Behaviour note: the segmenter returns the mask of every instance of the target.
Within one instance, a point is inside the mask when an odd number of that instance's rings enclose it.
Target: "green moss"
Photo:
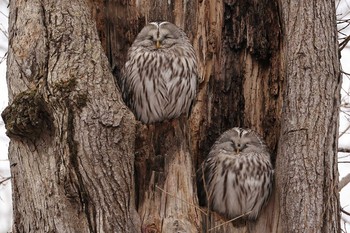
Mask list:
[[[49,115],[45,109],[45,102],[42,96],[38,93],[36,89],[32,89],[18,94],[10,105],[6,107],[2,113],[2,117],[4,121],[8,136],[18,136],[30,138],[34,138],[40,135],[41,132],[51,126],[51,121]]]

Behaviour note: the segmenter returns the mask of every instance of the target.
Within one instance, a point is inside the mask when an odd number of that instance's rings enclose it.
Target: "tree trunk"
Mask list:
[[[10,38],[8,79],[10,94],[10,104],[3,114],[8,132],[11,137],[10,152],[14,182],[14,231],[19,232],[211,232],[233,233],[244,232],[339,232],[339,203],[337,191],[336,141],[339,94],[339,61],[337,48],[334,3],[310,3],[306,1],[293,4],[274,0],[247,1],[218,0],[186,1],[174,0],[124,1],[120,0],[54,3],[31,0],[26,2],[12,1],[10,5]],[[201,81],[196,104],[189,119],[183,118],[147,126],[135,121],[131,114],[123,104],[102,50],[101,43],[117,78],[126,58],[127,50],[143,26],[149,21],[167,20],[183,28],[193,43],[198,56]],[[239,228],[198,205],[195,181],[195,171],[206,157],[212,144],[223,131],[235,126],[252,128],[264,137],[273,154],[276,178],[273,194],[258,220]]]
[[[189,140],[189,130],[185,116],[170,122],[165,122],[149,126],[140,126],[136,140],[136,159],[135,163],[136,171],[136,179],[138,195],[138,205],[141,218],[143,232],[199,232],[199,214],[196,208],[198,202],[196,196],[194,170]]]
[[[134,204],[134,156],[135,122],[131,113],[122,103],[91,17],[86,2],[82,1],[10,1],[10,42],[8,60],[8,77],[10,104],[3,114],[8,134],[11,138],[9,153],[12,168],[14,203],[14,232],[140,232],[138,220]]]
[[[108,34],[109,41],[106,50],[117,75],[125,61],[127,49],[146,22],[161,20],[171,21],[183,28],[191,39],[198,55],[200,65],[199,69],[202,81],[196,103],[190,119],[190,135],[183,139],[190,138],[191,146],[190,154],[197,169],[208,153],[212,144],[223,131],[234,126],[241,126],[254,128],[264,136],[272,150],[276,150],[282,99],[282,81],[280,75],[280,28],[277,4],[269,1],[248,3],[244,1],[230,2],[204,0],[200,2],[162,1],[153,0],[145,2],[122,4],[118,1],[110,1],[108,6],[109,12]],[[171,210],[178,203],[187,204],[186,208],[180,209],[183,222],[193,222],[192,229],[197,227],[198,231],[207,231],[224,222],[218,215],[208,216],[192,206],[197,204],[196,196],[189,200],[187,196],[192,194],[193,188],[181,185],[190,181],[183,178],[186,182],[172,181],[173,188],[163,181],[171,177],[176,177],[179,171],[170,169],[173,160],[180,161],[181,153],[175,153],[180,148],[185,148],[176,143],[176,137],[187,136],[180,134],[170,137],[170,142],[159,140],[155,135],[160,135],[165,138],[175,129],[159,130],[157,125],[155,128],[147,128],[146,133],[138,130],[137,144],[142,144],[137,151],[136,159],[137,187],[139,199],[139,211],[143,225],[143,229],[161,229],[165,232],[175,232],[165,227],[161,220],[168,218],[157,213],[161,209]],[[257,224],[250,224],[249,229],[256,232],[270,232],[273,227],[273,217],[274,200]],[[233,228],[231,223],[227,223],[210,232],[246,232],[247,228]],[[194,176],[192,164],[178,168],[185,174]],[[188,208],[205,220],[198,225],[193,219],[194,214],[188,214]],[[172,159],[162,159],[167,153],[176,156]],[[170,148],[165,144],[175,142],[176,147]],[[175,190],[186,190],[187,195],[180,194]],[[165,149],[160,152],[155,149],[163,145]],[[159,169],[166,174],[160,174]],[[153,200],[149,201],[151,195]]]

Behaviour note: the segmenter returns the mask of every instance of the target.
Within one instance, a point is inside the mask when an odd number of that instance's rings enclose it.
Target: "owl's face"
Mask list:
[[[183,43],[186,37],[183,31],[173,24],[168,22],[151,22],[143,28],[136,38],[134,43],[135,43],[139,46],[141,46],[150,50],[155,50],[160,49],[169,48],[175,45],[179,45]]]
[[[259,137],[254,131],[244,129],[236,127],[223,133],[223,134],[218,140],[215,145],[216,148],[225,150],[229,152],[233,152],[237,154],[243,152],[261,152],[266,151],[266,146]]]

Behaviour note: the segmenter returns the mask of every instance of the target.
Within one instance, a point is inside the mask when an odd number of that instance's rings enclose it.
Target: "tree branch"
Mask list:
[[[350,184],[350,173],[348,174],[344,177],[343,177],[339,183],[339,191],[341,191],[343,187],[345,187],[349,182]]]
[[[342,130],[344,131],[342,132],[341,133],[338,138],[339,138],[345,134],[350,128],[350,125],[348,125],[346,129]]]
[[[338,150],[338,152],[349,153],[350,153],[350,148],[339,147]]]
[[[11,179],[11,177],[8,177],[4,178],[4,179],[0,181],[0,185],[6,182],[6,181]]]
[[[347,36],[339,45],[339,51],[342,51],[346,46],[350,40],[350,36]]]
[[[341,212],[342,212],[347,215],[350,216],[350,213],[346,211],[342,208],[341,207]]]

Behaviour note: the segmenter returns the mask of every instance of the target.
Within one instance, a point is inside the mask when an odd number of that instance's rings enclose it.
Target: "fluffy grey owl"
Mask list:
[[[273,180],[273,169],[267,147],[260,137],[253,130],[238,128],[232,128],[221,135],[212,147],[211,150],[200,171],[204,171],[204,175],[199,171],[201,182],[205,181],[205,185],[209,198],[209,208],[230,219],[234,218],[249,212],[243,219],[255,220],[263,206],[267,201],[271,192]]]
[[[184,32],[179,28],[173,24],[168,22],[151,22],[142,29],[133,43],[128,52],[127,61],[122,71],[120,86],[122,90],[124,101],[134,113],[137,119],[145,123],[153,123],[176,118],[183,114],[189,115],[191,108],[196,96],[197,82],[198,76],[196,55],[193,48]]]

